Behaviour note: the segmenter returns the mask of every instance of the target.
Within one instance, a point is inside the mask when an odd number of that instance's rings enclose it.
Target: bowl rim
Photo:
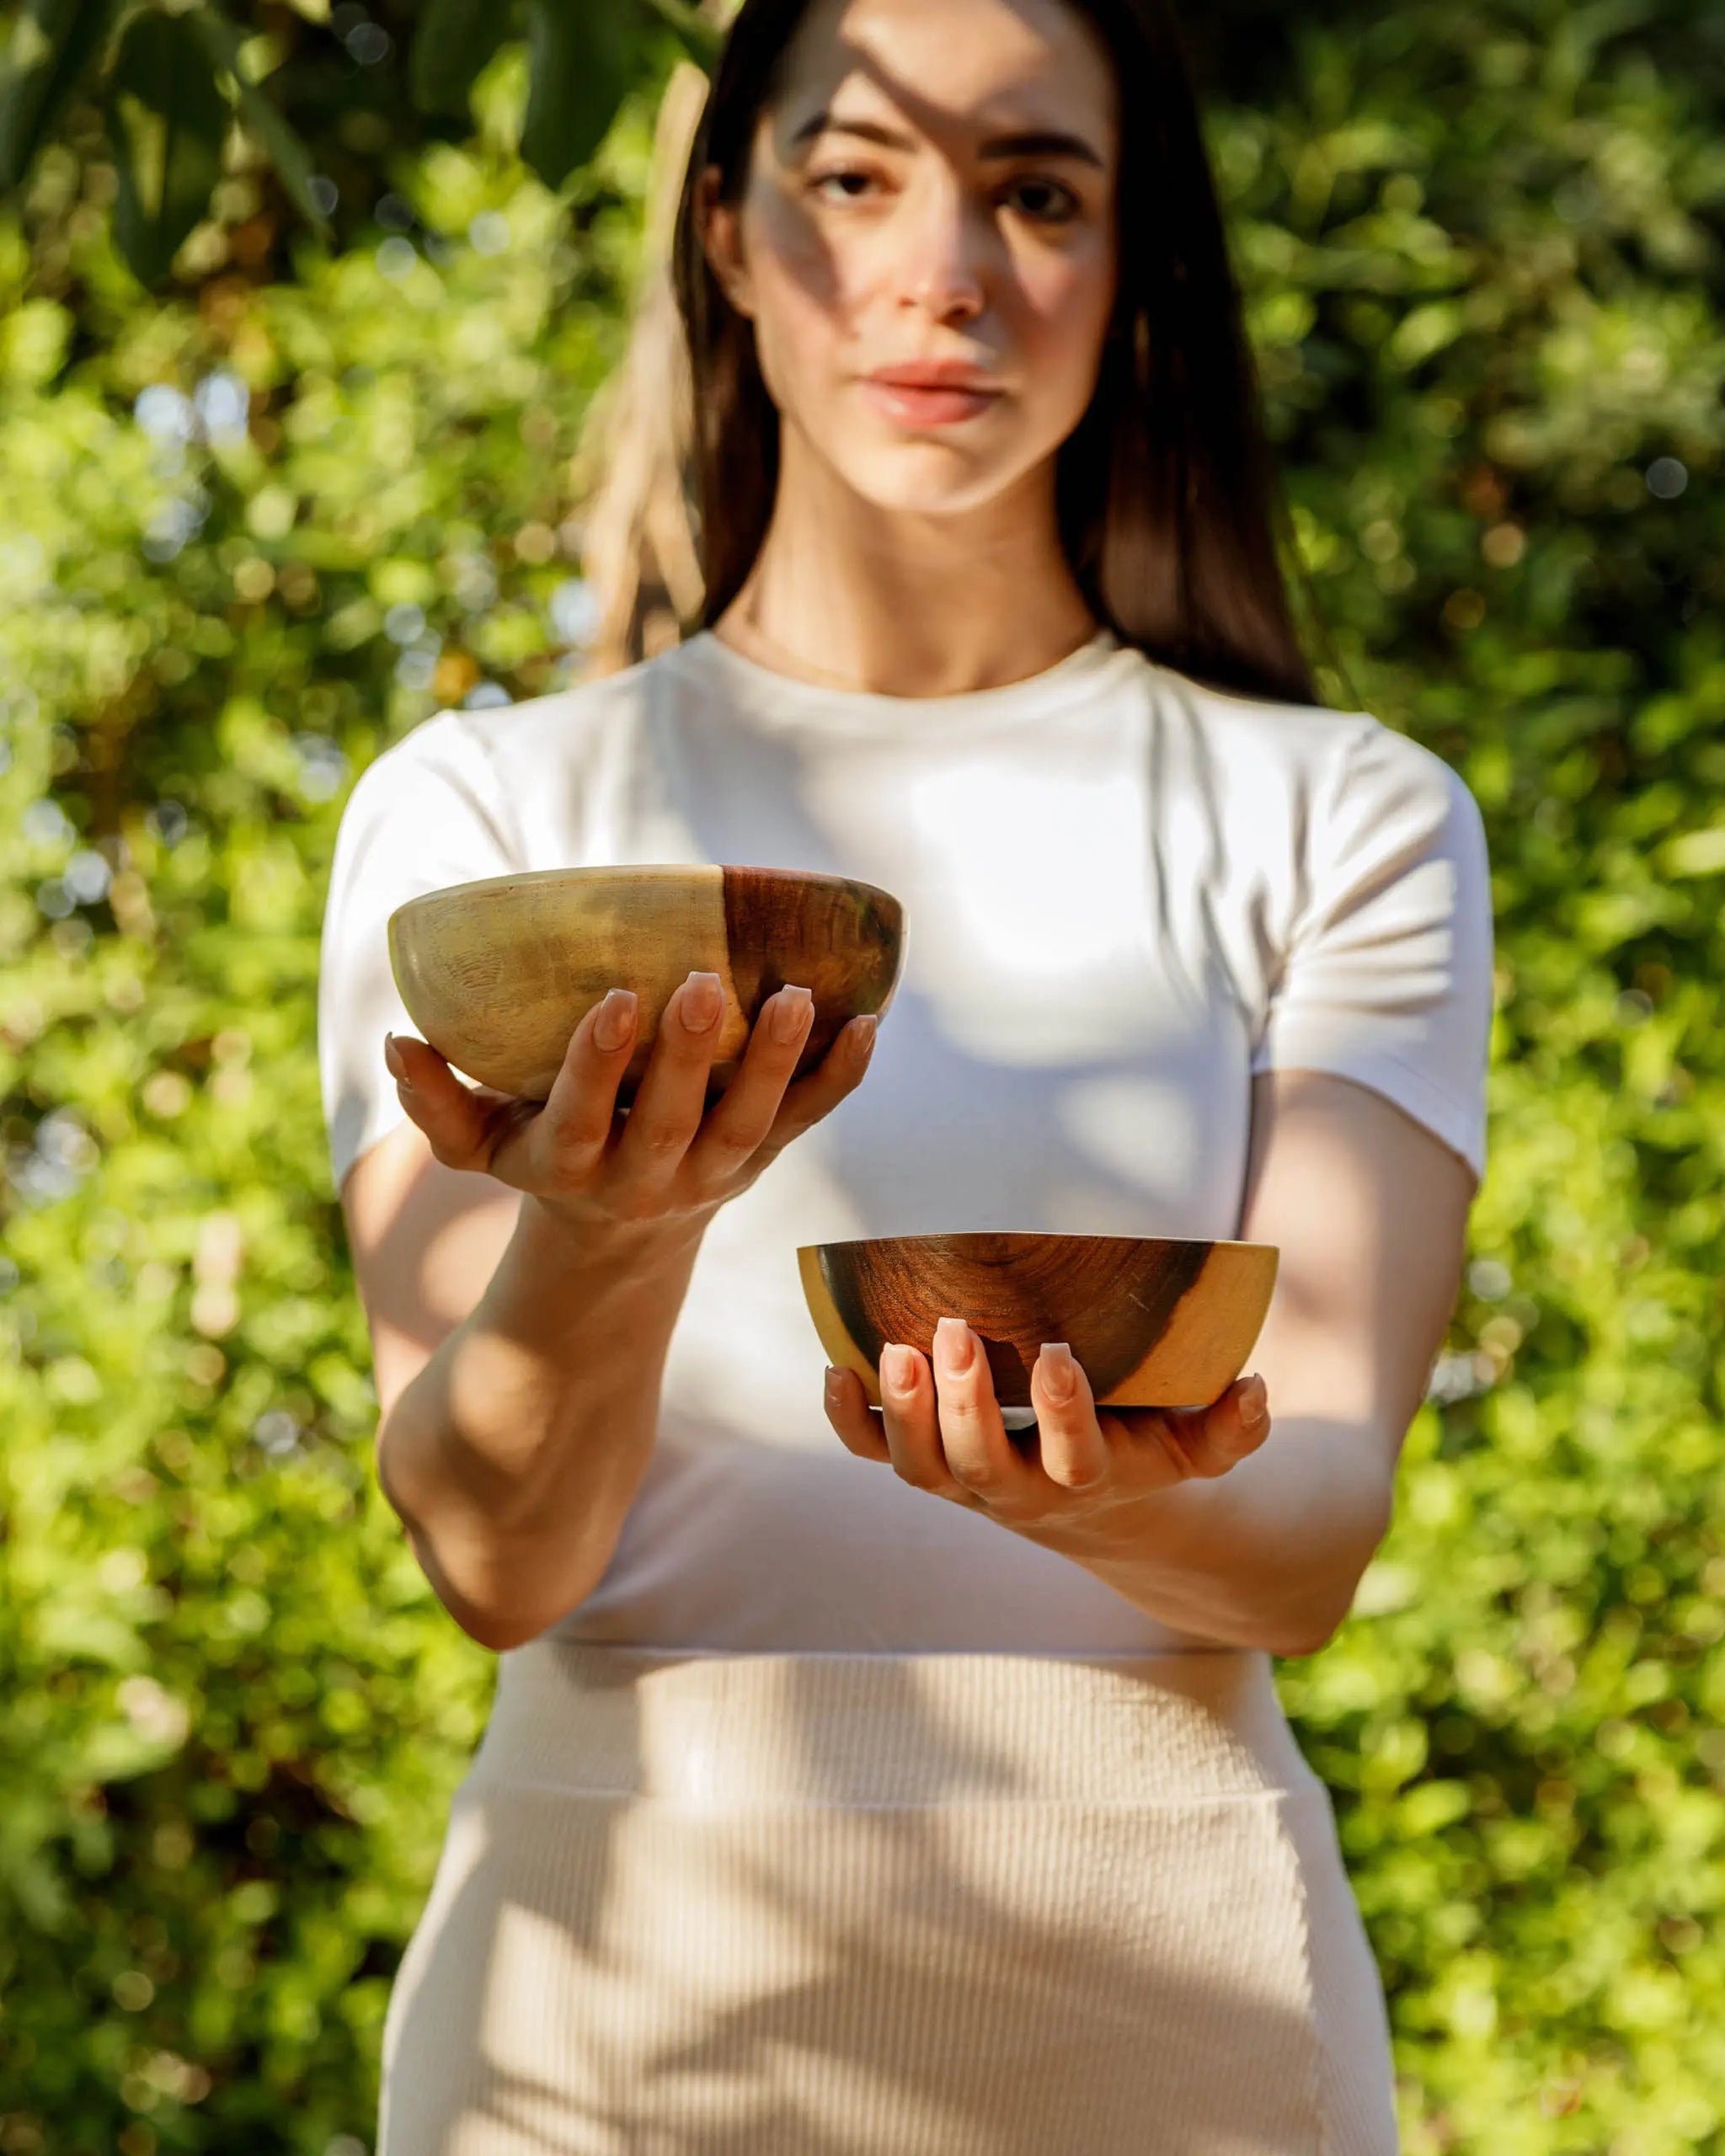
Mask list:
[[[996,1241],[1044,1242],[1060,1240],[1125,1245],[1188,1246],[1279,1252],[1280,1246],[1231,1238],[1146,1235],[1135,1235],[1107,1232],[980,1229],[925,1231],[900,1235],[880,1235],[797,1245],[798,1251],[820,1252],[863,1249],[889,1242],[905,1244],[959,1241],[985,1236]]]
[[[902,910],[902,902],[891,892],[865,879],[831,872],[775,865],[721,862],[583,863],[544,869],[510,871],[502,874],[442,885],[409,898],[393,909],[388,919],[393,921],[417,910],[434,908],[452,900],[503,895],[519,888],[560,882],[569,883],[644,880],[706,882],[729,873],[870,894]]]

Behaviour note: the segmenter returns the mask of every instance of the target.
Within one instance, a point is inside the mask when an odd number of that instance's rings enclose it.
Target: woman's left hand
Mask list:
[[[1005,1428],[980,1342],[962,1319],[940,1320],[932,1361],[910,1348],[889,1348],[881,1356],[882,1409],[871,1408],[860,1376],[850,1370],[829,1371],[825,1400],[828,1418],[845,1446],[861,1458],[889,1465],[911,1485],[985,1514],[1033,1540],[1091,1545],[1130,1542],[1132,1520],[1146,1502],[1187,1481],[1222,1476],[1262,1445],[1271,1427],[1263,1379],[1252,1374],[1238,1380],[1210,1406],[1197,1409],[1097,1408],[1084,1371],[1060,1343],[1044,1343],[1032,1371],[1032,1401],[1039,1427],[1022,1452]],[[1070,1372],[1071,1387],[1060,1396],[1061,1372]]]

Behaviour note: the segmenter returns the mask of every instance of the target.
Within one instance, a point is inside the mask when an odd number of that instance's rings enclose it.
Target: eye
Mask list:
[[[857,168],[836,168],[812,176],[809,184],[811,191],[819,194],[830,182],[857,181],[867,185],[876,175]],[[841,195],[828,195],[825,199],[831,200],[852,200],[859,199],[857,192],[847,191]]]
[[[1038,221],[1064,222],[1074,217],[1083,205],[1072,189],[1060,183],[1044,177],[1028,176],[1011,184],[1008,192],[1039,194],[1053,200],[1053,209],[1032,207],[1028,213]]]

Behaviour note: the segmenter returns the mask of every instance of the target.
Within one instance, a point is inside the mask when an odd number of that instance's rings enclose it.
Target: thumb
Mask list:
[[[435,1158],[451,1168],[485,1171],[495,1143],[494,1103],[507,1097],[473,1090],[458,1078],[446,1059],[423,1039],[387,1033],[383,1057],[396,1082],[401,1105],[427,1139]]]
[[[1263,1380],[1254,1374],[1237,1380],[1208,1407],[1160,1410],[1167,1445],[1178,1456],[1187,1476],[1210,1480],[1225,1474],[1261,1446],[1271,1427]],[[1252,1420],[1253,1410],[1263,1411]]]

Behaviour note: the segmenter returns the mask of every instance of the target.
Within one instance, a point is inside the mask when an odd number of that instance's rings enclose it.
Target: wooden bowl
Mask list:
[[[859,1372],[873,1405],[880,1406],[879,1357],[887,1342],[900,1342],[932,1355],[935,1326],[943,1315],[964,1318],[983,1342],[998,1404],[1017,1410],[1030,1406],[1030,1372],[1043,1342],[1065,1340],[1089,1380],[1098,1406],[1200,1406],[1214,1402],[1242,1370],[1267,1313],[1278,1268],[1279,1246],[1236,1241],[1060,1233],[980,1231],[865,1239],[798,1246],[798,1256],[805,1298],[830,1363]]]
[[[644,1075],[664,1006],[692,969],[717,972],[725,997],[707,1096],[710,1105],[734,1075],[756,1017],[769,995],[789,982],[809,987],[814,1002],[811,1030],[793,1075],[813,1068],[852,1015],[886,1011],[896,984],[903,949],[902,907],[888,892],[849,878],[792,869],[711,865],[625,865],[527,872],[451,885],[406,901],[387,920],[387,944],[398,990],[424,1038],[457,1069],[485,1085],[531,1101],[547,1098],[574,1031],[586,1011],[615,985],[633,989],[638,997],[638,1038],[617,1094],[627,1105]]]

